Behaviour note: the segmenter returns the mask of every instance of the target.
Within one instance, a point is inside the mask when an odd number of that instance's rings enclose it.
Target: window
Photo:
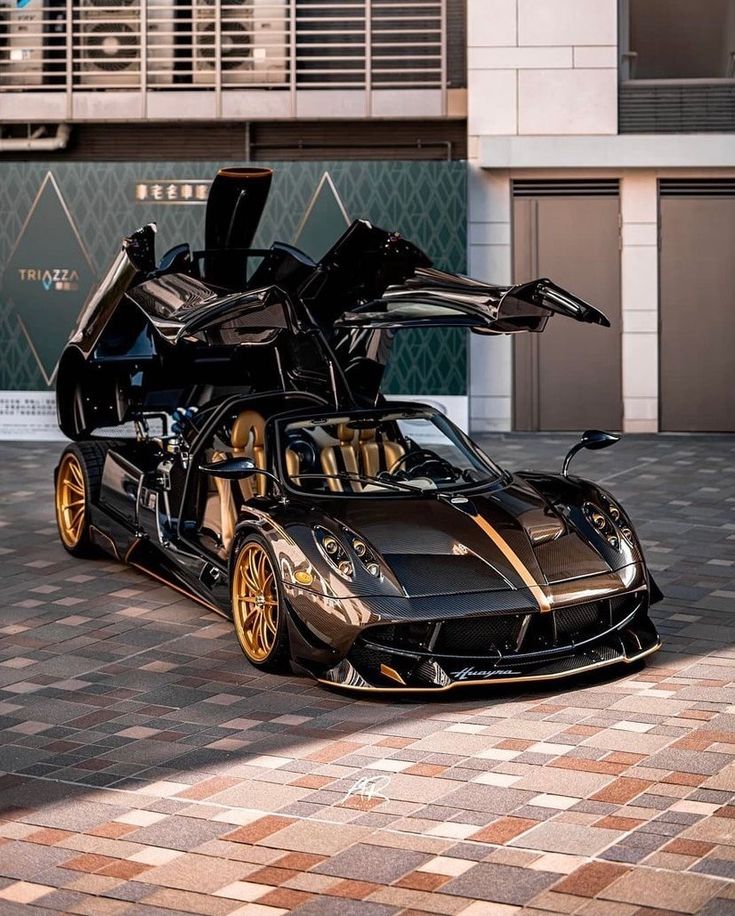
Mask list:
[[[626,0],[621,15],[623,34],[621,38],[623,79],[655,79],[668,80],[732,78],[735,59],[735,0]]]
[[[284,465],[290,486],[312,493],[387,496],[418,494],[429,491],[455,491],[491,482],[501,475],[502,471],[441,414],[391,411],[377,414],[333,415],[319,418],[294,420],[282,425],[280,436]]]

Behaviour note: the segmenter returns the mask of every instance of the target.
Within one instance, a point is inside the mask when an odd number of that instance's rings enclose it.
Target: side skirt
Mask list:
[[[230,620],[231,618],[221,609],[198,594],[174,575],[168,575],[164,570],[154,571],[148,566],[132,558],[128,560],[128,564],[167,586],[216,613],[225,619]]]

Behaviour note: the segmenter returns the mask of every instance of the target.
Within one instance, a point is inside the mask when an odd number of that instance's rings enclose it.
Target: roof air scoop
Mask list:
[[[246,258],[242,250],[250,247],[258,227],[268,197],[272,176],[271,168],[221,168],[212,183],[207,200],[205,232],[205,246],[207,250],[205,261],[205,273],[207,281],[215,285],[230,289],[243,289],[246,284]]]

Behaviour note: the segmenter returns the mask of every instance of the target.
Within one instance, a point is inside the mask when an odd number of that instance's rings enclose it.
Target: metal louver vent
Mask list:
[[[681,197],[735,197],[735,178],[705,179],[661,179],[659,183],[659,193],[662,198]]]
[[[619,192],[619,181],[615,179],[567,179],[557,180],[535,179],[513,180],[513,196],[518,198],[539,197],[563,197],[574,196],[617,197]]]
[[[632,80],[622,84],[619,93],[619,133],[680,133],[703,132],[732,132],[735,128],[735,86],[732,81],[723,79],[710,82],[706,80],[693,80],[680,83],[669,81]]]

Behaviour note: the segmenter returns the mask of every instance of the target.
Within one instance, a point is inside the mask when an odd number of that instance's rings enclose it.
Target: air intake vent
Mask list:
[[[684,197],[724,197],[731,198],[735,197],[735,178],[722,178],[720,179],[661,179],[659,183],[659,190],[661,198]]]
[[[577,179],[555,180],[528,180],[513,180],[513,195],[518,198],[541,197],[567,197],[571,196],[590,197],[617,197],[619,192],[619,183],[617,179]]]

